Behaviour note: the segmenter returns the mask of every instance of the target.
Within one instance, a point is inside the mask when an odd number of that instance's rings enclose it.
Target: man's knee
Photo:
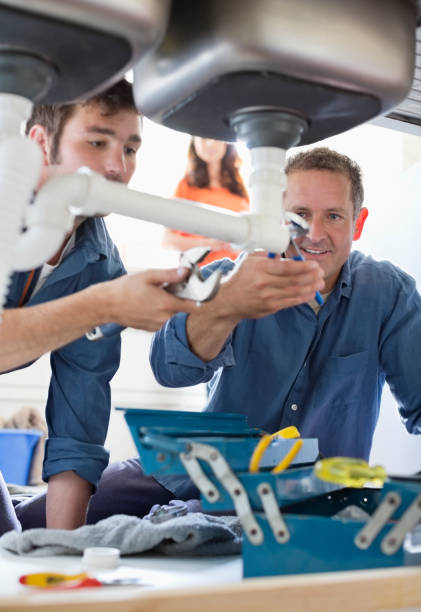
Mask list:
[[[19,503],[15,507],[15,512],[23,530],[38,528],[46,528],[46,493],[28,499]]]

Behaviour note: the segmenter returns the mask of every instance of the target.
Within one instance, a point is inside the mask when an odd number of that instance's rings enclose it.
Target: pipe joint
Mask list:
[[[281,224],[279,216],[271,216],[255,214],[245,215],[248,223],[248,234],[245,241],[241,246],[249,250],[253,250],[259,248],[263,248],[268,251],[281,254],[285,252],[290,242],[290,234],[288,228],[283,224]]]

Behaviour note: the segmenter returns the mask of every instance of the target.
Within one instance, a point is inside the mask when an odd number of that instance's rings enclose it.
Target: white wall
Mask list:
[[[378,258],[391,259],[417,277],[421,286],[421,209],[418,195],[421,191],[421,164],[407,170],[409,160],[421,159],[421,142],[415,137],[372,126],[363,126],[345,134],[328,140],[326,144],[354,158],[364,169],[366,193],[366,204],[370,210],[364,235],[356,247]],[[148,362],[150,334],[127,329],[123,334],[122,364],[112,384],[112,398],[114,406],[156,407],[201,410],[205,401],[204,387],[175,390],[162,389],[153,379]],[[171,194],[184,171],[188,141],[188,136],[170,131],[146,121],[144,139],[139,159],[139,167],[132,184],[133,188],[166,196]],[[421,469],[421,438],[408,435],[400,423],[393,398],[386,390],[382,403],[381,415],[373,447],[372,462],[382,463],[391,472],[409,473]],[[177,254],[161,249],[159,244],[162,227],[148,223],[111,215],[106,222],[129,270],[151,267],[168,267],[177,264]],[[30,368],[0,377],[0,409],[4,415],[10,413],[22,405],[33,405],[43,408],[49,376],[49,357],[45,356]],[[107,444],[111,451],[112,461],[133,456],[135,451],[121,414],[113,411]],[[392,196],[394,190],[401,194],[397,204]],[[247,154],[242,150],[245,159],[244,173],[247,177]]]

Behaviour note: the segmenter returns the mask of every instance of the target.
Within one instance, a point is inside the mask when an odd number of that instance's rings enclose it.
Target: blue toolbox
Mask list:
[[[149,475],[171,474],[178,475],[187,473],[201,492],[202,504],[204,512],[237,513],[243,528],[243,572],[246,577],[421,565],[421,510],[421,477],[390,477],[380,466],[372,467],[357,459],[339,458],[319,459],[317,439],[301,439],[294,427],[271,435],[247,425],[246,417],[238,414],[204,413],[158,410],[123,409],[145,473]]]

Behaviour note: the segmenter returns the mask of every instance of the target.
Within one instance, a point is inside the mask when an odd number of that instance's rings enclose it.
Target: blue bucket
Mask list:
[[[24,485],[28,484],[29,474],[33,455],[35,447],[38,441],[43,434],[41,431],[30,429],[0,429],[0,470],[6,483],[10,483]]]

